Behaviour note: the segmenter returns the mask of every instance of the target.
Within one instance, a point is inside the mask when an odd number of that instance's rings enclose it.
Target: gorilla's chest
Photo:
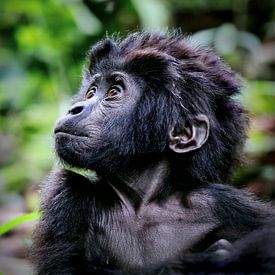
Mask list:
[[[139,266],[157,263],[170,258],[175,258],[176,256],[189,250],[210,232],[215,228],[215,223],[207,216],[203,210],[185,209],[174,202],[166,205],[160,206],[152,204],[141,207],[137,213],[126,207],[112,212],[103,214],[99,223],[95,225],[95,231],[97,240],[109,262],[121,267],[129,268]]]

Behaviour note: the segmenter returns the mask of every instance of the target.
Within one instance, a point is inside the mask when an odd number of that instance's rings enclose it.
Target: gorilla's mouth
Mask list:
[[[88,138],[88,136],[84,135],[77,134],[65,132],[59,131],[53,134],[55,134],[55,137],[62,136],[66,136],[76,138]]]
[[[78,131],[73,132],[67,131],[63,129],[59,129],[57,128],[55,129],[54,130],[54,135],[56,136],[61,135],[65,135],[75,137],[84,137],[88,138],[88,136],[82,133],[76,132]]]

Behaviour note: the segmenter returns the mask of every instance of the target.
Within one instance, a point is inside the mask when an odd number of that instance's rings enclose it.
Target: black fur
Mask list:
[[[167,134],[167,126],[176,122],[181,123],[183,119],[187,122],[196,113],[205,113],[211,118],[211,132],[207,144],[195,155],[184,156],[187,174],[191,174],[190,179],[217,182],[226,181],[234,166],[238,163],[242,145],[245,138],[245,130],[247,126],[247,117],[243,108],[231,97],[238,95],[240,90],[240,82],[238,78],[222,60],[210,50],[193,45],[189,39],[177,34],[157,33],[146,32],[133,34],[121,42],[116,42],[108,39],[101,42],[92,49],[90,57],[92,62],[90,69],[92,74],[101,71],[110,71],[118,69],[134,75],[141,78],[144,88],[144,96],[133,116],[138,124],[133,131],[127,131],[136,133],[132,140],[138,140],[129,151],[139,151],[143,153],[148,143],[144,144],[143,137],[139,132],[146,133],[147,139],[158,146],[157,150],[163,151],[167,142],[164,138]],[[123,144],[131,143],[131,139],[127,137]],[[124,154],[126,148],[121,148]],[[147,122],[140,125],[142,120]],[[154,125],[157,120],[159,125]],[[115,141],[122,143],[120,139]]]
[[[240,80],[218,56],[208,49],[194,46],[189,39],[175,33],[143,32],[132,34],[119,42],[109,38],[100,42],[90,50],[89,58],[90,64],[84,75],[82,86],[69,113],[59,120],[55,128],[56,151],[61,160],[72,167],[96,170],[97,179],[88,179],[76,173],[62,168],[52,172],[43,189],[42,217],[35,234],[33,259],[38,274],[160,274],[223,273],[274,272],[275,255],[270,247],[272,242],[266,234],[271,229],[260,229],[271,220],[275,210],[270,204],[261,202],[250,194],[221,184],[228,181],[241,156],[248,120],[245,110],[234,98],[240,91]],[[189,135],[189,130],[199,127],[196,117],[201,114],[208,116],[210,128],[208,139],[201,148],[181,154],[169,149],[171,128],[185,137]],[[220,239],[226,239],[234,244],[227,256],[220,256],[215,252],[206,252],[207,248]],[[114,82],[122,92],[116,97],[107,98],[106,92],[114,86]],[[121,72],[123,79],[122,83],[116,84],[111,73]],[[93,99],[85,99],[86,92],[96,85]],[[253,265],[249,265],[249,260],[253,260]]]

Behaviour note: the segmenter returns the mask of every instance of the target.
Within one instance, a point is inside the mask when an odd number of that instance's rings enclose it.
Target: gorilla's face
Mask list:
[[[81,89],[73,104],[66,115],[60,118],[56,124],[54,131],[55,135],[55,148],[59,157],[67,163],[75,167],[87,168],[91,168],[99,162],[109,162],[114,159],[115,155],[120,155],[122,146],[125,154],[127,154],[127,150],[132,150],[126,146],[132,127],[131,116],[141,94],[132,77],[125,73],[115,71],[107,73],[97,73],[93,75],[89,73],[85,74]]]
[[[175,153],[185,153],[200,148],[208,138],[209,130],[209,121],[206,115],[188,112],[187,104],[194,108],[196,102],[188,97],[177,71],[180,67],[178,61],[170,55],[154,49],[145,49],[129,51],[125,49],[118,50],[117,46],[107,40],[94,47],[90,55],[90,66],[83,79],[82,87],[68,113],[57,122],[55,129],[55,145],[58,156],[64,161],[74,167],[85,168],[103,172],[114,171],[122,168],[124,164],[131,164],[158,156],[171,150]]]

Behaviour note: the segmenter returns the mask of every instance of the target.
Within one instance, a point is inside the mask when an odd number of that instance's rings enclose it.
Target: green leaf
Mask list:
[[[142,26],[145,29],[166,29],[168,25],[169,27],[170,12],[164,1],[159,0],[148,0],[144,1],[136,0],[131,0],[131,1],[137,12],[140,18]]]
[[[9,231],[18,225],[19,225],[25,222],[31,221],[37,219],[41,216],[41,213],[39,212],[31,212],[33,213],[26,214],[18,217],[1,225],[0,228],[0,235],[2,235]]]
[[[68,7],[70,10],[79,29],[81,31],[86,34],[90,35],[94,35],[99,34],[103,27],[102,24],[98,18],[90,11],[87,8],[81,1],[69,1],[69,3]]]

